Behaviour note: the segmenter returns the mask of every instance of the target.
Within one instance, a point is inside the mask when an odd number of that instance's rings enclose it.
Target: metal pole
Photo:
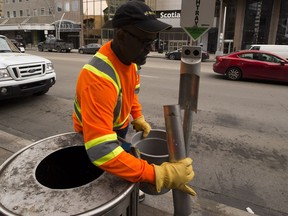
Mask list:
[[[223,11],[223,0],[220,0],[220,11],[218,23],[218,32],[217,43],[217,47],[216,56],[219,55],[223,55],[223,51],[221,54],[221,42],[222,44],[221,39],[221,30],[223,14],[222,15]]]
[[[80,2],[80,9],[79,7],[80,13],[80,28],[81,26],[79,41],[79,47],[83,46],[84,44],[84,34],[83,30],[84,32],[83,23],[84,25],[83,20],[84,16],[83,15],[83,0],[79,0]]]
[[[185,147],[187,154],[189,151],[189,146],[191,143],[192,121],[193,117],[193,112],[197,112],[198,97],[199,91],[200,74],[201,64],[201,52],[202,50],[200,46],[188,46],[182,48],[180,71],[179,99],[180,108],[184,110],[184,116],[183,127],[185,142]]]
[[[61,18],[59,22],[58,34],[59,38],[56,39],[61,39],[60,34],[61,29],[61,25],[63,18],[65,14],[66,13],[63,13]]]
[[[179,105],[165,105],[164,108],[164,113],[166,129],[166,133],[169,156],[170,162],[174,162],[183,159],[187,157],[183,132],[182,126],[181,115],[181,110]],[[174,213],[175,216],[186,216],[192,214],[192,204],[190,195],[174,188],[172,191],[173,195]]]

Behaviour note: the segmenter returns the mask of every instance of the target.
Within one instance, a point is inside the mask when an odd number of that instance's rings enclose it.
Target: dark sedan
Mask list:
[[[236,52],[223,56],[217,56],[216,61],[213,65],[214,72],[225,75],[229,80],[239,80],[245,78],[258,79],[288,82],[288,61],[281,57],[269,52],[253,50],[245,50],[243,51]]]
[[[171,60],[180,60],[181,58],[181,56],[182,48],[180,48],[178,49],[173,51],[167,52],[165,54],[166,57]],[[202,57],[201,61],[204,61],[209,59],[210,57],[208,52],[204,50],[202,50]]]
[[[91,43],[80,47],[78,50],[79,53],[82,54],[95,54],[101,47],[101,45],[96,43]]]

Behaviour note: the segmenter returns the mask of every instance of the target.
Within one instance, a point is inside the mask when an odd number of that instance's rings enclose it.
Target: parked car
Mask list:
[[[70,52],[73,48],[73,43],[64,41],[65,40],[54,38],[56,37],[50,37],[46,38],[46,40],[39,43],[38,44],[38,51],[42,52],[46,50],[49,50],[47,51],[52,52],[54,50],[58,52]]]
[[[245,50],[243,51],[236,52],[223,56],[217,56],[216,61],[213,65],[214,72],[225,75],[229,80],[239,80],[244,78],[259,79],[268,80],[281,81],[288,82],[288,61],[281,57],[272,53],[264,51],[252,50]]]
[[[94,54],[100,49],[102,45],[100,44],[95,43],[91,43],[80,47],[78,50],[79,53],[82,54]]]
[[[181,60],[181,56],[182,48],[180,48],[178,49],[173,51],[167,52],[165,54],[166,57],[171,60]],[[202,57],[201,61],[204,61],[209,59],[210,57],[209,53],[207,51],[203,50],[202,51]]]
[[[25,52],[25,48],[24,44],[20,42],[15,39],[10,39],[11,42],[18,48],[20,52],[24,53]]]

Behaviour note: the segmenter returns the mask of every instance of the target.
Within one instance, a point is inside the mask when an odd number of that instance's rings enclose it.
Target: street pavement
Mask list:
[[[249,216],[253,214],[248,212],[251,209],[245,210],[247,211],[238,209],[210,200],[206,199],[197,196],[191,198],[192,213],[189,215],[194,216]],[[173,196],[171,191],[165,194],[154,196],[146,194],[145,200],[139,204],[139,216],[170,216],[174,215]],[[18,151],[27,146],[35,142],[35,141],[23,139],[19,137],[5,132],[0,129],[0,163],[2,164],[11,156]],[[3,168],[0,166],[0,175]]]
[[[248,216],[252,215],[253,210],[248,209],[246,211],[238,209],[210,200],[198,196],[194,197],[191,197],[191,201],[192,211],[191,216]],[[139,216],[170,216],[174,215],[173,196],[171,190],[167,193],[162,195],[150,195],[146,194],[144,201],[139,204]],[[36,141],[23,139],[19,137],[5,132],[0,129],[0,164],[2,164],[11,156],[18,151],[27,146],[31,144]],[[165,58],[165,53],[150,52],[149,57]],[[210,55],[209,61],[215,61],[215,55]],[[0,176],[1,174],[1,168],[0,170]]]

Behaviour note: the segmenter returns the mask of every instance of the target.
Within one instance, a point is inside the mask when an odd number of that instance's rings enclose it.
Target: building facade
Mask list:
[[[12,38],[21,39],[27,44],[37,45],[38,42],[44,40],[46,36],[51,34],[74,43],[74,47],[78,47],[82,43],[97,42],[104,43],[113,37],[113,29],[111,24],[111,20],[118,6],[129,0],[16,0],[0,0],[0,33]],[[215,0],[214,24],[212,28],[198,40],[195,44],[203,44],[204,49],[214,53],[220,50],[226,53],[248,48],[252,44],[288,44],[288,0]],[[180,25],[181,15],[181,0],[146,0],[145,2],[154,10],[158,19],[170,24],[174,27],[168,31],[161,32],[158,39],[155,44],[155,49],[161,51],[168,51],[176,49],[188,44],[194,43],[190,38],[183,30]],[[100,13],[92,12],[93,14],[87,13],[90,8],[100,10]],[[101,2],[100,7],[97,3]]]
[[[76,45],[79,44],[80,20],[80,1],[78,0],[27,0],[4,0],[2,5],[3,11],[2,16],[0,19],[0,34],[4,34],[10,38],[15,38],[28,45],[37,45],[39,41],[43,41],[49,35],[53,35],[58,38],[64,39],[72,42]]]

